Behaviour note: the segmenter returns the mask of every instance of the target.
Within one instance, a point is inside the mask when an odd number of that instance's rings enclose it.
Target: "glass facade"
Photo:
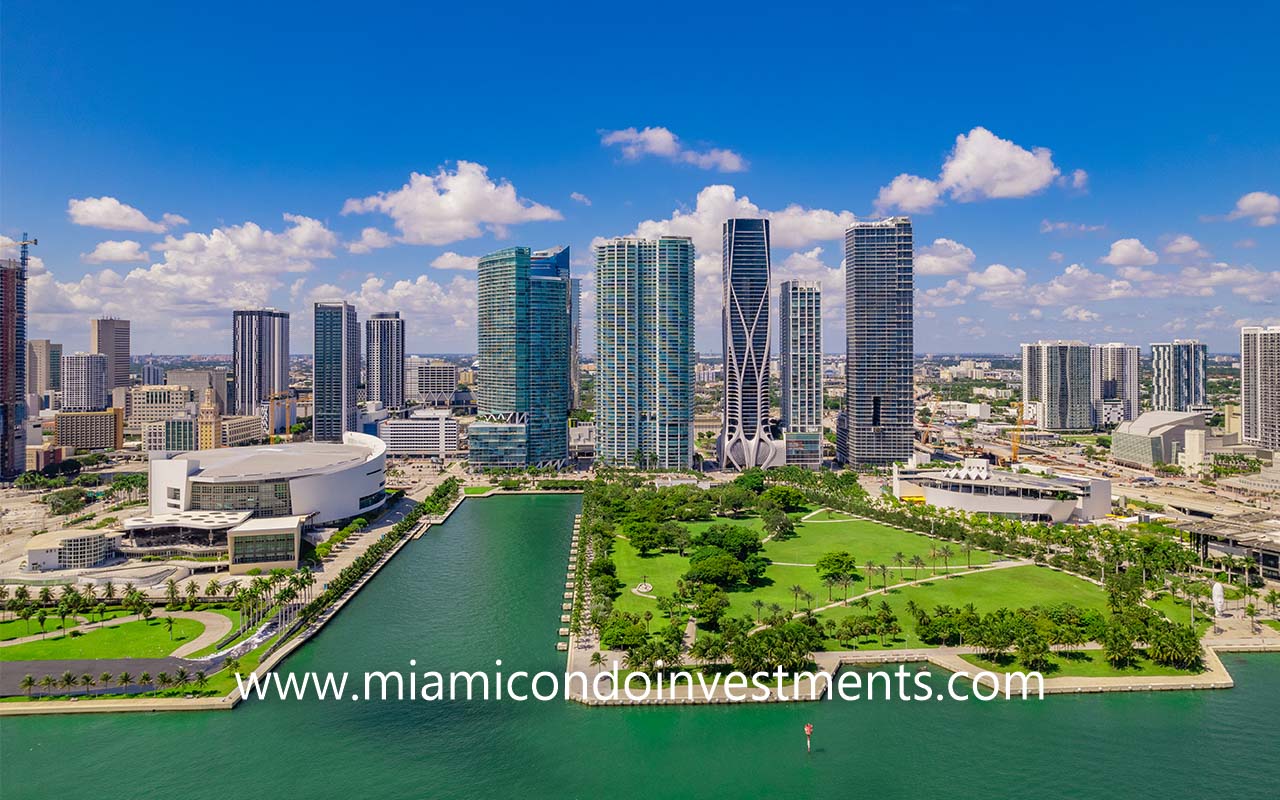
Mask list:
[[[1034,409],[1032,414],[1038,426],[1046,430],[1076,431],[1092,429],[1094,416],[1093,348],[1080,341],[1043,341],[1022,345],[1023,361],[1023,400]]]
[[[567,425],[571,391],[570,380],[571,346],[569,256],[567,248],[532,253],[529,248],[519,247],[499,251],[481,259],[478,268],[478,330],[479,360],[478,413],[482,421],[523,425],[525,465],[559,464],[568,459]],[[505,461],[518,447],[500,447]]]
[[[384,408],[391,410],[403,409],[405,405],[405,358],[404,347],[405,333],[404,322],[398,312],[374,313],[365,323],[365,338],[366,400],[380,402]]]
[[[723,425],[719,446],[721,467],[741,469],[781,465],[783,454],[772,438],[769,417],[770,389],[770,225],[767,219],[728,219],[722,227],[722,257],[723,287],[722,326],[724,360]]]
[[[191,482],[190,510],[197,511],[223,510],[228,511],[251,511],[254,517],[275,517],[291,515],[292,511],[289,484],[287,480],[245,483],[215,483]]]
[[[779,295],[779,367],[781,379],[781,425],[788,431],[810,432],[822,430],[823,395],[822,380],[822,322],[820,285],[814,282],[786,281],[781,284]]]
[[[344,432],[357,430],[357,391],[360,375],[360,334],[355,307],[345,302],[321,302],[314,305],[313,421],[313,440],[340,442]]]
[[[597,348],[595,386],[596,404],[596,454],[601,463],[663,469],[689,469],[693,460],[694,316],[694,248],[689,237],[662,237],[653,241],[627,237],[614,239],[597,246],[595,253],[597,292]]]
[[[297,555],[294,548],[295,535],[288,533],[271,533],[260,535],[249,535],[241,534],[232,536],[230,559],[232,564],[246,564],[291,561],[297,561]]]
[[[914,406],[913,381],[913,237],[911,220],[906,217],[855,223],[845,231],[846,288],[846,396],[838,436],[837,458],[848,465],[884,465],[908,460],[912,453]]]
[[[1152,406],[1154,410],[1187,411],[1193,407],[1207,403],[1206,379],[1207,375],[1207,345],[1195,340],[1176,340],[1171,343],[1152,343]]]
[[[529,464],[527,444],[527,428],[522,423],[475,422],[468,428],[469,454],[468,460],[472,469],[497,469],[520,468]]]

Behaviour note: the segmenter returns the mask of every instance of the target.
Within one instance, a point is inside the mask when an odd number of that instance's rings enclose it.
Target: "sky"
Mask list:
[[[907,213],[915,224],[916,352],[1014,352],[1019,342],[1051,337],[1137,344],[1198,337],[1218,352],[1236,352],[1241,324],[1280,324],[1280,73],[1274,52],[1280,7],[1256,3],[1215,14],[1193,4],[1074,4],[1062,11],[1026,3],[710,4],[483,4],[472,10],[415,4],[59,3],[7,0],[0,16],[0,252],[25,231],[38,238],[29,285],[29,336],[87,348],[90,317],[108,315],[132,319],[134,354],[228,353],[232,308],[271,305],[292,311],[292,351],[310,352],[312,301],[346,298],[367,314],[398,309],[406,319],[410,352],[474,352],[476,259],[501,247],[569,245],[584,288],[584,351],[594,352],[592,241],[618,235],[690,234],[697,250],[698,350],[720,352],[720,224],[731,215],[772,219],[774,283],[793,277],[822,281],[825,351],[839,352],[843,341],[843,230],[852,220]]]

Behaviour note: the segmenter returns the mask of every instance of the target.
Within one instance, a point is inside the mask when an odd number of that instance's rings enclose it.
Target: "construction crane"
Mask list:
[[[1011,442],[1011,451],[1008,463],[1011,465],[1017,463],[1018,452],[1020,441],[1021,430],[1024,423],[1023,412],[1023,401],[1017,401],[1013,404],[1017,409],[1017,416],[1015,424],[1010,436]]]
[[[34,245],[38,245],[38,239],[28,239],[28,234],[23,232],[21,241],[14,243],[20,247],[20,263],[22,272],[24,276],[27,271],[29,259],[29,246]]]

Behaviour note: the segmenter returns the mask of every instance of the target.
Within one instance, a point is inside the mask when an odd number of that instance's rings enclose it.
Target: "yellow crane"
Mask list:
[[[1017,416],[1014,428],[1011,433],[1011,452],[1009,460],[1009,464],[1015,464],[1017,461],[1020,439],[1021,430],[1024,423],[1023,412],[1023,401],[1017,401],[1013,404],[1017,407]]]

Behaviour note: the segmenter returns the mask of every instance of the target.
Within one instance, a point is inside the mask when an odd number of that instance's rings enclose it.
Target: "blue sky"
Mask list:
[[[729,213],[773,216],[775,276],[823,280],[828,352],[842,342],[841,231],[850,218],[906,212],[914,219],[917,250],[917,351],[1012,351],[1021,340],[1057,336],[1144,344],[1179,336],[1203,338],[1217,351],[1238,349],[1238,325],[1280,321],[1280,95],[1274,37],[1280,13],[1261,4],[1230,11],[1163,3],[1144,8],[1078,3],[1063,12],[1019,4],[736,5],[704,10],[685,4],[612,10],[598,4],[485,5],[475,11],[380,4],[224,4],[195,10],[159,5],[13,2],[0,7],[0,235],[40,237],[31,283],[31,334],[85,347],[90,316],[104,313],[134,319],[134,353],[229,352],[231,307],[268,303],[294,311],[294,352],[310,349],[310,301],[346,296],[368,312],[399,309],[409,318],[409,349],[423,353],[474,349],[474,257],[508,245],[571,245],[591,303],[590,244],[596,236],[671,232],[693,235],[699,251],[699,350],[718,352],[719,222]]]

